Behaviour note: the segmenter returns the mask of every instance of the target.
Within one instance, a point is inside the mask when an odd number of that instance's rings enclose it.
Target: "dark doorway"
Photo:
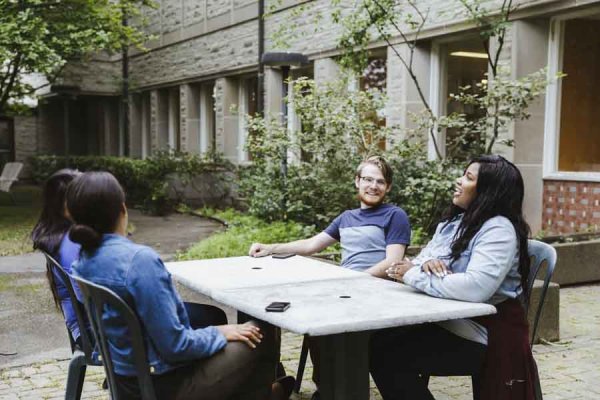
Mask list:
[[[4,165],[8,162],[14,161],[14,127],[13,120],[9,118],[0,117],[0,172]]]

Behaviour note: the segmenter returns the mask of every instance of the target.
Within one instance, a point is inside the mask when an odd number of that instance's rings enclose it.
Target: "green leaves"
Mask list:
[[[145,36],[138,28],[122,25],[123,14],[132,17],[139,14],[139,4],[148,4],[149,0],[121,0],[117,2],[109,0],[65,0],[55,1],[33,0],[0,0],[0,115],[6,112],[7,104],[17,102],[26,95],[32,95],[36,88],[23,82],[23,75],[37,73],[45,75],[50,82],[54,80],[68,60],[81,58],[102,50],[113,52],[132,45],[141,46]]]

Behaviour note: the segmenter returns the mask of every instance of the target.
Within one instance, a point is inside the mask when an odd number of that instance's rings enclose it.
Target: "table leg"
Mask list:
[[[323,400],[369,400],[369,358],[368,354],[369,332],[354,332],[318,337],[320,353],[320,392]]]

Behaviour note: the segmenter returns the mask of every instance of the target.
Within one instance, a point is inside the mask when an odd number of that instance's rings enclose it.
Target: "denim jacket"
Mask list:
[[[506,217],[496,216],[486,221],[475,235],[457,260],[450,262],[451,246],[456,236],[462,215],[447,223],[440,223],[431,241],[412,261],[415,266],[402,277],[405,283],[432,296],[443,298],[474,302],[484,302],[495,305],[509,298],[517,298],[522,292],[519,270],[519,256],[517,236],[511,223]],[[436,324],[463,338],[487,345],[488,337],[486,328],[469,319],[460,319],[440,322]],[[440,278],[433,274],[429,276],[422,271],[422,264],[433,259],[440,259],[451,267],[452,274]]]
[[[405,274],[403,280],[407,284],[436,297],[474,302],[485,302],[491,304],[497,304],[508,298],[517,298],[522,292],[519,270],[519,256],[517,236],[511,223],[506,217],[496,216],[486,221],[470,241],[467,247],[460,256],[451,266],[452,274],[441,278],[434,275],[429,276],[421,271],[421,266],[426,262],[432,259],[439,259],[450,265],[451,246],[455,238],[462,215],[449,223],[440,223],[432,239],[416,258],[411,261],[416,266]]]
[[[184,305],[174,287],[169,273],[156,252],[149,247],[136,244],[124,237],[114,234],[105,234],[101,246],[91,255],[82,250],[80,259],[72,265],[75,275],[108,288],[115,292],[135,310],[142,324],[148,359],[153,374],[162,374],[190,361],[211,356],[226,345],[226,339],[215,327],[193,330],[191,326]],[[114,366],[116,374],[131,376],[136,375],[133,360],[133,352],[125,323],[114,309],[107,308],[103,316]]]

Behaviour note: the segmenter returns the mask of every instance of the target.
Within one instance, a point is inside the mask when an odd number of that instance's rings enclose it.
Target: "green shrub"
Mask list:
[[[161,215],[169,212],[180,199],[169,195],[169,187],[168,176],[174,174],[185,183],[190,181],[193,177],[207,171],[219,171],[232,170],[234,166],[213,154],[202,157],[198,155],[182,152],[160,151],[145,159],[135,159],[122,157],[100,156],[57,156],[49,155],[32,157],[31,162],[33,179],[39,183],[43,182],[53,173],[62,168],[73,168],[82,171],[107,171],[112,173],[119,181],[126,192],[128,203],[150,213]]]
[[[250,214],[269,221],[291,220],[322,229],[344,210],[359,207],[354,180],[356,167],[367,155],[380,154],[388,160],[394,170],[394,181],[388,200],[404,209],[408,214],[418,242],[426,241],[450,199],[450,195],[458,169],[449,161],[428,161],[423,143],[412,140],[393,141],[400,134],[381,123],[379,111],[384,108],[385,97],[376,90],[349,92],[343,81],[317,87],[312,80],[301,79],[294,83],[292,100],[295,111],[303,125],[301,131],[290,135],[286,127],[276,118],[248,118],[250,133],[247,146],[254,163],[241,173],[240,188],[248,203]],[[282,155],[295,154],[295,160],[288,165],[286,174],[282,173]],[[379,149],[382,142],[386,143],[386,150]]]
[[[280,221],[269,223],[254,216],[242,214],[232,209],[221,211],[203,209],[200,213],[206,216],[216,217],[226,222],[228,226],[227,230],[216,233],[201,241],[184,252],[178,255],[178,260],[215,258],[247,255],[250,245],[254,242],[268,243],[283,242],[307,238],[315,234],[316,230],[314,226],[306,226],[296,222],[288,221]]]

